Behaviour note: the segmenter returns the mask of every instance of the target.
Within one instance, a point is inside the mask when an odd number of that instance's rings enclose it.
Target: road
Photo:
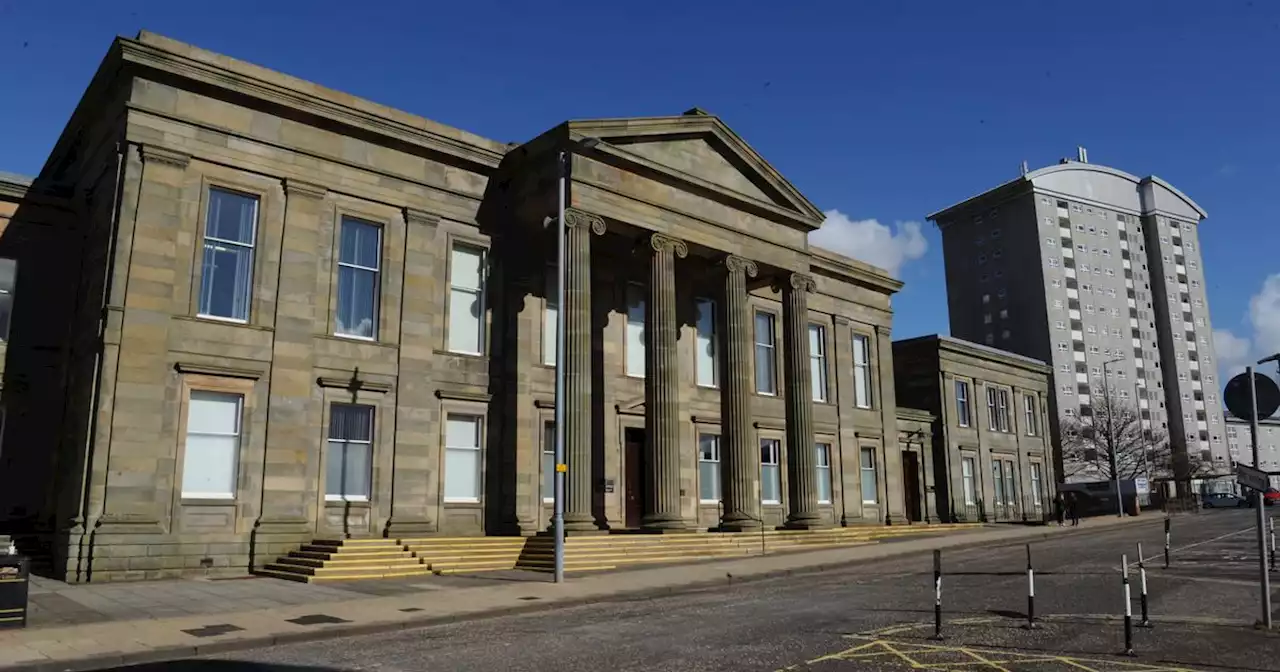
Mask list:
[[[1039,629],[1024,630],[1027,591],[1023,546],[950,551],[944,557],[945,641],[932,642],[933,587],[931,558],[926,555],[864,564],[841,570],[653,599],[592,605],[385,634],[275,647],[141,669],[185,670],[259,669],[283,672],[310,670],[500,671],[695,670],[717,671],[770,670],[987,669],[1006,672],[1053,669],[1106,672],[1199,669],[1280,670],[1280,636],[1250,628],[1259,613],[1251,511],[1215,511],[1175,518],[1173,567],[1165,571],[1160,556],[1147,560],[1153,628],[1135,631],[1136,658],[1116,656],[1123,649],[1121,571],[1122,553],[1136,561],[1135,543],[1143,542],[1147,556],[1159,556],[1164,532],[1158,523],[1059,538],[1033,545]],[[1138,576],[1134,570],[1134,609],[1137,613]]]

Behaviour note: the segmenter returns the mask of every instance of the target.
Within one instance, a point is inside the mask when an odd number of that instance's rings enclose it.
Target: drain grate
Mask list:
[[[404,608],[398,610],[406,613],[418,612],[423,610],[422,608],[414,607]]]
[[[518,598],[519,600],[528,601],[533,601],[542,599],[540,597],[532,596],[526,596]]]
[[[192,636],[201,638],[210,637],[231,633],[232,632],[243,631],[243,628],[230,624],[216,624],[214,625],[209,625],[198,628],[182,630],[183,632]]]
[[[292,619],[286,621],[299,625],[336,624],[345,623],[349,623],[349,620],[344,619],[325,614],[311,614]]]

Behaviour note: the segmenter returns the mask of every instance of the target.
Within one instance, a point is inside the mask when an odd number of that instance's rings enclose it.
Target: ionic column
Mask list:
[[[788,510],[786,528],[807,529],[823,526],[817,504],[815,449],[810,363],[809,356],[807,294],[815,288],[814,280],[810,276],[792,272],[782,284],[784,334],[787,456]]]
[[[675,276],[675,259],[687,256],[687,247],[684,242],[655,232],[648,241],[652,250],[648,299],[646,303],[645,388],[645,413],[648,444],[645,466],[647,495],[641,527],[657,530],[683,529],[684,525],[680,510],[679,428],[677,323]]]
[[[565,449],[568,471],[566,478],[567,491],[564,524],[567,531],[590,531],[598,529],[593,511],[592,464],[592,431],[591,318],[590,239],[592,235],[603,235],[606,229],[604,221],[596,215],[569,208],[565,214],[567,237],[565,242],[566,260],[565,306],[559,308],[565,312],[565,361],[557,364],[565,367],[564,417],[565,421]]]
[[[721,397],[722,415],[722,443],[721,470],[723,511],[719,529],[726,531],[754,530],[760,526],[760,499],[757,486],[760,470],[759,451],[753,440],[750,411],[752,358],[752,316],[748,301],[747,279],[759,273],[754,261],[731,255],[724,259],[725,280],[723,344],[724,360]]]

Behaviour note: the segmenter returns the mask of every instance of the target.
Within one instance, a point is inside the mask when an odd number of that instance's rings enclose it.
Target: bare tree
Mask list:
[[[1214,465],[1200,454],[1184,454],[1174,451],[1167,434],[1142,418],[1139,409],[1118,398],[1117,392],[1113,389],[1109,395],[1095,395],[1089,412],[1062,418],[1060,422],[1064,474],[1066,478],[1084,477],[1090,480],[1110,480],[1118,476],[1122,481],[1142,476],[1154,478],[1194,478],[1211,474]],[[1115,452],[1115,471],[1112,470],[1112,448]]]

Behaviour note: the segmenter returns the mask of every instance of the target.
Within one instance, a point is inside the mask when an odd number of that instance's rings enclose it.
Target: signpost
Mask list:
[[[1134,479],[1135,487],[1135,492],[1140,495],[1145,494],[1150,494],[1150,486],[1148,478],[1144,476],[1140,476]]]
[[[1234,416],[1250,420],[1252,443],[1253,467],[1237,466],[1237,477],[1240,484],[1254,489],[1255,504],[1257,512],[1257,538],[1259,553],[1259,575],[1262,598],[1262,618],[1259,623],[1268,630],[1272,625],[1271,600],[1267,558],[1265,525],[1266,519],[1264,494],[1269,487],[1269,480],[1266,473],[1257,468],[1260,462],[1258,418],[1272,416],[1280,406],[1280,389],[1272,379],[1255,373],[1253,367],[1248,367],[1245,373],[1233,377],[1228,383],[1224,392],[1224,403]]]

